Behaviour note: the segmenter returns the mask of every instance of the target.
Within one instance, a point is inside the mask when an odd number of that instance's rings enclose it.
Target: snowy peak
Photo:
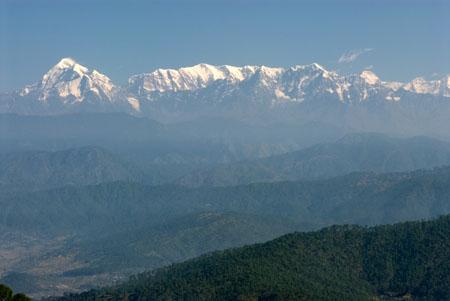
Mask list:
[[[342,101],[344,98],[344,93],[345,87],[343,83],[343,78],[333,71],[328,71],[322,66],[316,63],[306,65],[299,65],[286,69],[283,73],[280,82],[281,90],[283,90],[284,94],[290,96],[291,100],[302,101],[309,97],[315,97],[321,94],[329,96],[329,95],[333,95]]]
[[[26,87],[20,93],[21,96],[32,95],[36,95],[40,101],[46,102],[50,99],[55,98],[59,99],[64,103],[82,102],[87,97],[91,97],[103,100],[112,101],[114,93],[116,89],[110,79],[105,75],[95,70],[90,70],[86,67],[79,64],[72,58],[63,58],[45,74],[40,82]]]
[[[88,71],[89,70],[85,67],[77,63],[74,59],[70,58],[62,58],[55,66],[48,71],[50,72],[56,70],[60,70],[71,69],[80,74],[87,73]]]
[[[438,94],[440,85],[440,81],[428,81],[426,80],[422,77],[418,77],[405,85],[403,88],[408,91],[420,94]]]
[[[311,63],[313,64],[301,65],[297,65],[293,67],[291,67],[291,69],[296,71],[315,72],[328,72],[325,68],[317,63]]]
[[[375,85],[380,83],[381,82],[378,76],[371,71],[369,70],[365,70],[360,74],[360,78],[366,83],[370,85]]]
[[[219,66],[215,66],[203,63],[194,66],[177,69],[158,69],[150,73],[146,73],[132,76],[129,80],[129,85],[132,90],[137,91],[141,94],[147,92],[168,92],[191,91],[203,88],[218,80],[225,80],[234,83],[244,80],[255,73],[257,68],[253,66],[236,67],[227,65]]]
[[[297,65],[288,69],[284,71],[285,74],[289,74],[294,77],[301,81],[303,81],[306,79],[313,80],[311,79],[319,78],[326,79],[331,78],[336,76],[336,74],[327,70],[322,66],[316,63],[311,63],[313,64],[303,65]]]
[[[404,85],[403,89],[407,91],[419,94],[424,94],[439,95],[447,97],[450,97],[450,75],[445,75],[442,79],[438,80],[427,80],[422,77],[419,77]]]

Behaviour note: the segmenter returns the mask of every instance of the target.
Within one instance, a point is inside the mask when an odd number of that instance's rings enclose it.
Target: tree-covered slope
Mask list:
[[[101,272],[115,272],[132,271],[159,267],[191,258],[216,250],[220,250],[252,243],[267,241],[281,235],[295,230],[297,225],[292,222],[278,219],[245,214],[239,214],[231,212],[220,213],[216,212],[202,212],[186,215],[166,221],[160,224],[114,233],[108,233],[106,237],[82,241],[66,248],[68,253],[76,251],[76,259],[88,263],[81,268],[66,272],[66,276],[72,275],[93,274]]]
[[[119,229],[111,227],[104,230],[103,235],[57,239],[47,243],[47,247],[41,252],[33,252],[33,244],[21,245],[21,249],[14,249],[7,237],[3,237],[5,243],[0,250],[4,266],[0,267],[0,283],[4,283],[37,299],[43,296],[60,295],[68,291],[73,292],[106,285],[114,281],[125,280],[129,275],[189,259],[213,251],[242,246],[251,243],[264,242],[297,229],[295,224],[286,220],[236,213],[200,212],[169,219],[156,225],[152,222],[136,229]],[[27,248],[29,251],[16,260],[8,254],[22,251]]]
[[[63,301],[108,300],[382,300],[449,300],[450,293],[450,215],[435,220],[424,222],[409,222],[395,225],[366,228],[355,226],[335,226],[315,232],[290,234],[269,242],[221,252],[217,252],[192,260],[133,277],[125,284],[110,288],[95,290],[76,295],[69,295],[56,299]]]
[[[47,189],[66,186],[76,186],[102,183],[121,180],[130,181],[135,181],[142,180],[143,175],[135,168],[126,163],[120,158],[114,155],[102,148],[96,147],[82,147],[52,152],[48,151],[37,151],[15,152],[4,154],[0,154],[0,190],[7,191],[22,192]]]
[[[193,189],[168,185],[160,186],[146,186],[141,184],[122,182],[106,183],[92,186],[70,187],[18,196],[0,198],[0,229],[7,231],[13,230],[52,233],[82,233],[91,235],[121,229],[135,229],[150,223],[159,223],[170,218],[203,211],[231,212],[292,219],[309,229],[334,224],[350,223],[365,224],[378,224],[434,217],[441,214],[450,213],[450,167],[431,170],[388,174],[357,173],[325,180],[291,182],[261,183],[230,187],[206,187]]]
[[[407,171],[426,168],[431,168],[450,164],[450,144],[434,139],[426,137],[400,138],[395,138],[380,134],[368,133],[358,133],[347,135],[335,142],[315,145],[301,150],[266,158],[221,165],[206,170],[202,169],[189,174],[179,179],[177,183],[188,186],[224,186],[263,182],[326,178],[347,174],[351,172],[374,172],[379,173]]]

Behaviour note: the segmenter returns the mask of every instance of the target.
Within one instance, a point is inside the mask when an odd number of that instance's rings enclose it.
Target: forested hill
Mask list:
[[[116,287],[89,291],[81,294],[67,295],[55,301],[120,300],[317,300],[450,300],[450,216],[445,216],[435,220],[423,222],[410,222],[392,225],[367,228],[356,226],[335,226],[314,232],[289,234],[269,242],[210,254],[196,259],[132,277],[127,283]]]
[[[0,211],[0,230],[51,233],[70,233],[74,232],[90,234],[118,229],[126,229],[144,226],[151,222],[156,222],[190,213],[209,211],[224,212],[232,212],[285,219],[291,219],[306,226],[302,230],[321,227],[334,224],[358,224],[373,225],[428,218],[450,213],[450,167],[431,170],[377,175],[369,173],[357,173],[326,180],[270,183],[261,183],[231,187],[207,187],[192,189],[168,185],[160,186],[147,186],[140,184],[124,182],[117,182],[88,186],[75,186],[29,194],[10,198],[0,196],[0,204],[4,210]]]
[[[4,154],[0,153],[0,188],[3,192],[8,191],[18,193],[50,189],[66,186],[76,186],[102,183],[121,180],[128,181],[139,181],[143,179],[143,174],[133,166],[127,163],[119,157],[100,147],[90,146],[73,148],[57,151],[27,151],[8,153]]]

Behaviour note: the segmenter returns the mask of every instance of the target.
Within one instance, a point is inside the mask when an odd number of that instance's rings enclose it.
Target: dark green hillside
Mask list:
[[[206,170],[198,170],[179,179],[178,183],[188,186],[224,186],[244,184],[259,182],[271,182],[278,181],[327,178],[347,174],[351,172],[374,172],[379,173],[409,171],[418,169],[431,168],[450,164],[450,144],[434,139],[426,137],[400,138],[394,138],[380,134],[358,133],[347,135],[336,142],[321,144],[297,151],[261,159],[222,165]]]
[[[354,226],[335,226],[315,232],[290,234],[269,242],[227,251],[218,252],[192,260],[133,277],[125,284],[111,288],[91,291],[77,295],[67,295],[56,300],[67,301],[104,300],[382,300],[450,300],[450,215],[433,221],[423,222],[410,222],[396,225],[365,228]]]

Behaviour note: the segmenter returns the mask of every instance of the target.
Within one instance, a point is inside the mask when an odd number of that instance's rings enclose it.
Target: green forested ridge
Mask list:
[[[201,169],[180,178],[177,183],[188,186],[224,186],[263,182],[326,178],[347,174],[351,172],[375,172],[380,173],[406,171],[419,169],[436,167],[450,164],[450,143],[426,137],[396,138],[374,133],[354,133],[345,136],[335,142],[315,145],[305,149],[265,158],[220,165],[209,169]]]
[[[52,152],[48,151],[28,151],[0,154],[0,189],[3,191],[9,191],[17,193],[23,193],[28,191],[43,190],[66,186],[76,186],[102,183],[120,180],[137,181],[142,180],[143,174],[134,167],[126,163],[118,156],[114,155],[102,148],[90,146],[92,147],[86,147],[74,148]]]
[[[92,233],[106,230],[135,228],[152,222],[159,223],[169,218],[202,211],[231,212],[292,219],[299,223],[315,228],[327,225],[347,223],[370,224],[388,223],[432,217],[450,212],[450,204],[447,199],[450,194],[450,168],[440,168],[435,170],[385,174],[357,173],[325,180],[292,182],[262,183],[231,187],[189,189],[170,185],[158,186],[146,186],[141,184],[122,182],[108,183],[92,186],[70,187],[13,197],[1,197],[0,204],[3,209],[0,213],[0,228],[7,230],[29,231],[50,233],[59,232]]]
[[[289,234],[269,242],[210,254],[185,262],[133,277],[127,283],[115,287],[91,291],[76,295],[67,295],[56,300],[72,301],[79,300],[289,300],[376,300],[381,299],[450,300],[450,215],[432,221],[412,222],[368,228],[357,226],[334,226],[314,232]]]

